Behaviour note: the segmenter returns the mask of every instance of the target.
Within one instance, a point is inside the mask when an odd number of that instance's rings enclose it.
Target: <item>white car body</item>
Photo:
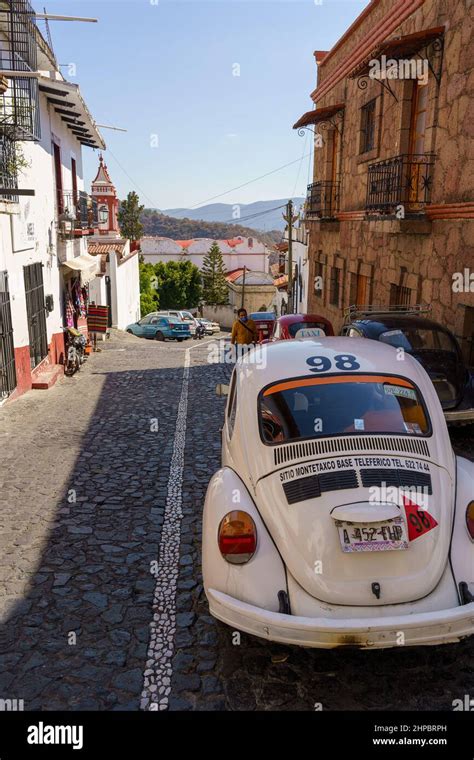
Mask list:
[[[269,640],[310,647],[329,648],[343,646],[374,648],[455,642],[474,633],[474,545],[466,525],[466,507],[474,497],[474,463],[454,455],[442,409],[431,380],[421,365],[407,353],[401,362],[394,348],[364,339],[332,337],[278,342],[259,347],[235,364],[222,433],[222,466],[210,480],[204,505],[202,562],[204,585],[211,614],[232,627]],[[259,396],[270,384],[303,379],[311,386],[317,376],[323,383],[345,383],[348,371],[353,383],[373,382],[368,375],[386,377],[377,387],[393,396],[393,387],[414,386],[424,405],[425,420],[432,421],[427,434],[412,434],[356,432],[325,436],[321,433],[293,442],[264,443],[257,413]],[[429,528],[397,550],[343,550],[343,526],[380,526],[383,520],[394,518],[403,528],[405,540],[414,527],[409,525],[409,506],[381,498],[375,503],[366,481],[377,483],[381,473],[396,471],[399,482],[429,482],[431,490],[427,507]],[[217,538],[223,516],[236,509],[245,511],[254,519],[258,543],[252,558],[244,564],[231,564],[221,555]],[[315,472],[320,487],[326,472],[325,489],[318,495],[308,496],[303,491]],[[335,369],[339,356],[353,355],[349,369]],[[284,590],[289,606],[282,612],[277,594]],[[467,597],[460,592],[460,583],[467,583]],[[390,544],[384,531],[380,546]],[[321,356],[329,367],[320,371]]]
[[[212,334],[220,332],[220,327],[219,323],[210,320],[199,318],[199,321],[204,325],[206,333],[208,334]]]

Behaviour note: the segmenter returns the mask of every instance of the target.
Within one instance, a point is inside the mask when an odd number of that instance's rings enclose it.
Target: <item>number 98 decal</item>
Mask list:
[[[360,369],[360,365],[354,355],[345,354],[334,355],[334,367],[339,370],[348,371]],[[325,356],[311,356],[306,361],[312,372],[326,372],[330,370],[333,364],[329,358]]]

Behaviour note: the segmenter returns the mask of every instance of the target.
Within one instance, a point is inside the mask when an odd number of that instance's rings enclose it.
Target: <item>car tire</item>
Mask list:
[[[163,334],[161,331],[157,331],[157,332],[155,335],[155,340],[162,341],[166,340],[165,339]]]
[[[185,339],[181,338],[177,338],[178,343],[179,342],[181,342]]]
[[[133,335],[133,334],[132,330],[128,329],[125,331],[129,334]]]

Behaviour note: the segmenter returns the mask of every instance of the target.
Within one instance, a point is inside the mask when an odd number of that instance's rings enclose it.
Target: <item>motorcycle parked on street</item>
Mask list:
[[[201,340],[205,335],[205,328],[203,324],[198,320],[196,320],[197,322],[195,336],[195,338]]]
[[[78,371],[85,360],[85,349],[87,341],[84,335],[78,330],[72,327],[63,328],[65,333],[66,353],[64,367],[65,376],[71,376],[77,371]]]

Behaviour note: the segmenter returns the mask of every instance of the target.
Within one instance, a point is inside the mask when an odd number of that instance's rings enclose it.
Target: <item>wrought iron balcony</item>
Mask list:
[[[34,10],[28,0],[0,0],[0,36],[2,43],[0,51],[0,133],[6,134],[15,140],[38,140],[40,136],[40,124],[38,86],[38,81],[36,77],[21,76],[21,72],[37,72],[37,56],[36,19]],[[20,72],[19,76],[2,77],[2,71]]]
[[[76,194],[71,191],[66,191],[57,190],[57,203],[58,225],[60,233],[64,237],[74,237],[86,234],[92,234],[94,230],[98,228],[99,224],[98,211],[98,205],[96,200],[91,198],[86,192],[80,191]]]
[[[18,202],[18,196],[14,193],[18,186],[18,181],[16,165],[16,151],[15,144],[8,136],[0,134],[0,188],[7,190],[11,189],[13,193],[0,193],[0,201],[7,201]]]
[[[339,209],[340,191],[340,184],[338,181],[334,182],[328,181],[319,181],[308,185],[305,209],[305,218],[310,219],[334,219],[336,213]]]
[[[433,168],[436,154],[427,153],[425,154],[405,154],[371,164],[368,168],[368,177],[366,210],[386,214],[396,213],[398,207],[402,206],[407,214],[417,214],[423,211],[426,204],[430,202]]]

